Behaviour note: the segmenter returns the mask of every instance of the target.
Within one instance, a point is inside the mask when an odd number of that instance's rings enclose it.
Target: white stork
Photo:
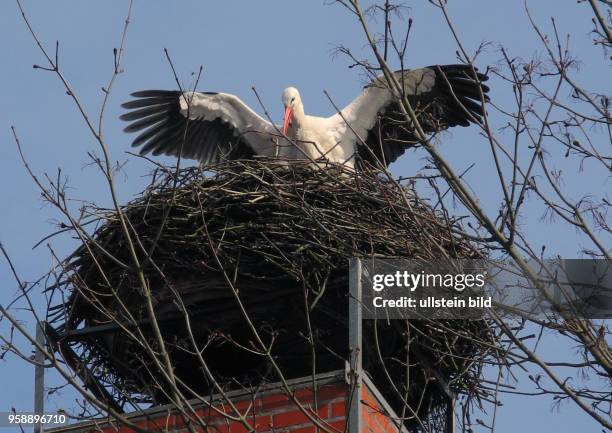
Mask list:
[[[283,125],[275,125],[260,116],[237,97],[231,94],[223,93],[150,90],[133,93],[135,99],[121,105],[130,111],[122,115],[121,119],[133,122],[125,128],[126,132],[144,131],[133,140],[132,146],[142,146],[140,153],[164,154],[199,160],[204,165],[213,164],[225,159],[249,158],[255,155],[328,161],[354,167],[357,161],[367,161],[387,166],[398,158],[408,148],[418,144],[414,130],[399,109],[398,100],[385,84],[384,78],[380,77],[371,82],[357,98],[339,112],[328,118],[306,115],[299,91],[293,87],[286,88],[281,97],[285,108]],[[480,73],[475,74],[469,65],[446,65],[394,72],[397,81],[403,85],[405,95],[414,109],[420,124],[426,133],[433,134],[453,126],[466,126],[480,120],[485,111],[480,101],[487,100],[488,87],[482,84],[489,77]]]

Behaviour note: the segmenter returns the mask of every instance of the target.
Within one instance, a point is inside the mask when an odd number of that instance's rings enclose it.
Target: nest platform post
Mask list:
[[[348,433],[362,433],[361,399],[359,398],[362,386],[363,369],[362,354],[363,338],[362,319],[362,293],[361,276],[362,272],[361,261],[359,258],[351,258],[349,265],[349,352],[350,356],[348,364],[348,380],[354,390],[353,395],[350,401],[348,416]]]

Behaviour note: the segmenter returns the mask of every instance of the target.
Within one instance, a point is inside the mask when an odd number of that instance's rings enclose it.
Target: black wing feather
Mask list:
[[[167,116],[165,112],[156,112],[152,114],[135,121],[126,127],[125,126],[124,131],[129,133],[138,131],[153,125],[161,122],[165,120]]]
[[[137,99],[124,103],[121,107],[131,110],[119,117],[131,123],[123,130],[128,133],[141,132],[132,142],[133,147],[141,147],[140,154],[144,155],[150,152],[154,155],[164,154],[199,160],[204,164],[209,164],[217,162],[223,158],[232,159],[250,157],[253,153],[249,145],[240,138],[238,132],[231,125],[219,118],[213,120],[195,119],[188,119],[180,112],[180,98],[184,97],[180,91],[157,90],[143,90],[131,94]]]
[[[131,109],[145,107],[153,107],[162,104],[168,103],[172,104],[173,100],[169,98],[162,98],[157,97],[153,98],[144,98],[132,100],[122,104],[122,108]],[[132,94],[133,97],[136,94]]]
[[[394,72],[399,82],[407,89],[407,97],[425,133],[433,135],[450,127],[459,126],[468,126],[475,121],[481,122],[485,111],[481,101],[482,96],[487,103],[489,87],[481,83],[489,78],[476,70],[476,76],[470,65],[437,65],[424,68],[435,74],[433,85],[428,85],[424,75],[418,80],[410,76],[410,70]],[[418,144],[414,129],[402,113],[398,101],[391,101],[380,113],[376,124],[368,133],[366,144],[369,149],[359,146],[359,154],[362,160],[374,163],[378,160],[387,165],[394,161],[408,149]]]
[[[129,121],[140,119],[157,113],[160,111],[160,105],[165,105],[167,109],[173,104],[167,103],[165,104],[155,105],[133,110],[124,114],[120,117],[122,120]],[[124,107],[126,104],[123,104]]]

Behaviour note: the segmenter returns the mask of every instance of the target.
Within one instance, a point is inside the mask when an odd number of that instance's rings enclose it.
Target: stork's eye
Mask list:
[[[293,103],[295,101],[295,97],[292,97],[291,102]]]

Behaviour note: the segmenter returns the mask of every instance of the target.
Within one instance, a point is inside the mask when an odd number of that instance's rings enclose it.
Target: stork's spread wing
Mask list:
[[[155,90],[139,91],[132,94],[136,99],[123,104],[122,107],[131,110],[120,117],[123,120],[132,122],[125,128],[126,132],[142,131],[131,144],[135,147],[141,146],[140,153],[144,155],[151,152],[155,155],[164,154],[199,160],[203,164],[212,164],[224,159],[233,159],[268,153],[266,149],[272,147],[271,139],[275,132],[274,126],[258,115],[234,95],[222,93],[208,93]]]
[[[490,89],[481,83],[489,78],[485,75],[477,72],[475,77],[470,65],[445,65],[443,66],[431,66],[414,70],[397,71],[394,74],[398,82],[403,85],[405,95],[410,103],[423,130],[428,134],[434,134],[453,126],[468,126],[472,123],[481,121],[485,111],[481,103],[483,95],[485,101],[490,100],[486,94]],[[409,148],[419,143],[414,128],[402,113],[398,99],[391,96],[387,88],[385,79],[380,77],[368,86],[382,89],[387,98],[381,98],[381,90],[374,90],[372,95],[377,95],[381,103],[377,117],[364,135],[367,148],[359,145],[359,153],[362,159],[375,162],[374,154],[378,160],[387,165],[394,161]]]

